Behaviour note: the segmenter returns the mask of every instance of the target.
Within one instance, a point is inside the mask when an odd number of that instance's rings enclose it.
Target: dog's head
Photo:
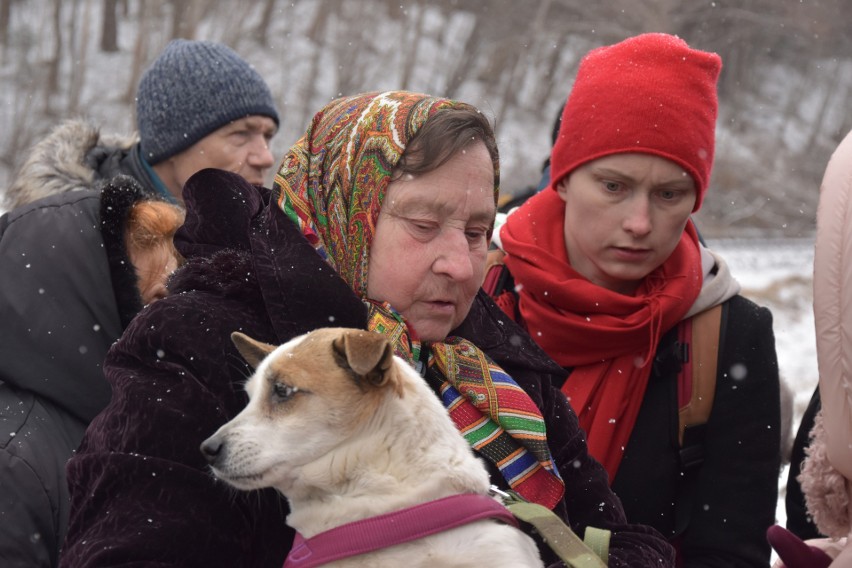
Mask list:
[[[296,338],[278,347],[259,342],[239,332],[232,333],[232,339],[239,351],[255,371],[246,384],[249,402],[245,409],[201,444],[201,449],[216,476],[241,489],[276,487],[285,494],[304,466],[319,459],[354,435],[362,424],[369,420],[387,397],[401,397],[403,392],[402,377],[389,342],[380,334],[354,329],[324,328]]]

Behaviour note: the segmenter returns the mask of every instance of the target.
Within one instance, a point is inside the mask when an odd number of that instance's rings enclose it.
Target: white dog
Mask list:
[[[305,540],[340,525],[378,516],[457,494],[488,495],[490,484],[486,469],[457,430],[440,401],[423,380],[405,361],[393,355],[390,344],[382,335],[354,329],[327,328],[301,336],[277,348],[235,332],[231,337],[244,357],[256,370],[245,386],[250,399],[246,408],[201,445],[215,475],[243,491],[273,486],[287,497],[291,511],[287,521]],[[339,567],[539,567],[543,565],[534,541],[514,526],[486,518],[404,543],[340,560],[327,565]],[[476,497],[493,507],[494,500]]]

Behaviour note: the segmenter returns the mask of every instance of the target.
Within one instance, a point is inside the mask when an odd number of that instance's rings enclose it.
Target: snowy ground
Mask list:
[[[783,240],[751,240],[711,240],[707,245],[723,255],[743,289],[743,294],[754,301],[771,309],[774,317],[774,330],[781,377],[794,393],[793,435],[816,385],[818,379],[812,298],[813,239]],[[777,514],[779,524],[785,524],[784,495],[787,473],[786,466],[779,479],[779,502]]]

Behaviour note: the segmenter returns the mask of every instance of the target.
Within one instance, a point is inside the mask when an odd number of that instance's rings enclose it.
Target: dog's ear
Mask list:
[[[393,350],[391,345],[384,336],[378,333],[359,330],[348,330],[332,342],[332,346],[336,360],[341,367],[350,369],[359,377],[371,385],[379,387],[383,386],[395,377],[393,366]],[[396,384],[396,389],[400,390],[400,385]]]
[[[275,349],[275,346],[270,345],[256,340],[240,332],[232,332],[231,337],[232,341],[244,359],[248,362],[251,367],[256,369],[260,362],[270,353]]]

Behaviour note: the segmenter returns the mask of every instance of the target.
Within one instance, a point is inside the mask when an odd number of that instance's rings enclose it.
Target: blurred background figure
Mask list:
[[[102,135],[97,127],[84,121],[74,120],[62,123],[32,149],[5,195],[5,206],[10,209],[51,194],[90,188],[121,173],[133,177],[146,193],[174,202],[182,202],[181,192],[185,181],[201,168],[214,167],[240,174],[252,184],[261,186],[274,161],[267,144],[277,131],[279,119],[269,88],[258,72],[231,49],[220,43],[179,39],[170,42],[141,78],[136,95],[136,121],[138,135],[126,136]]]
[[[65,478],[65,464],[78,445],[89,422],[110,400],[110,388],[103,375],[102,363],[108,349],[143,306],[165,296],[165,281],[180,261],[173,245],[173,235],[185,218],[181,207],[148,196],[132,178],[120,176],[100,190],[77,191],[46,197],[0,216],[0,363],[0,563],[4,567],[55,567],[68,522],[69,498]]]

